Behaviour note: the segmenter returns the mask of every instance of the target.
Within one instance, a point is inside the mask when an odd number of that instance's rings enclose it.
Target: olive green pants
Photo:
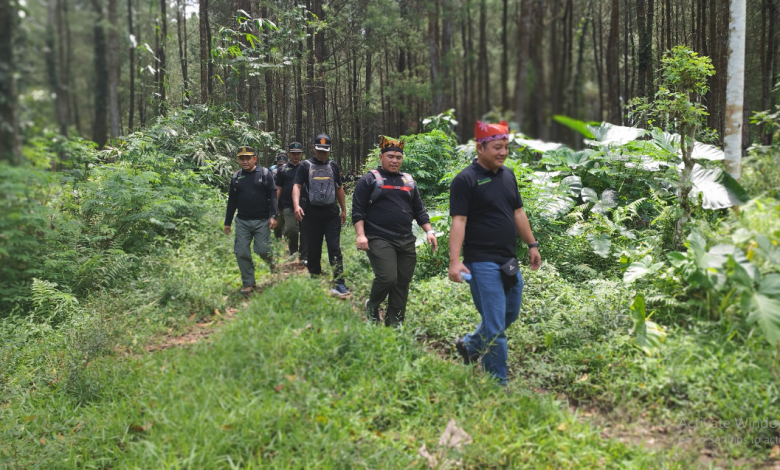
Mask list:
[[[386,239],[376,236],[368,236],[369,249],[367,254],[375,276],[372,286],[368,306],[371,320],[378,321],[378,307],[389,296],[385,319],[385,326],[392,326],[400,325],[404,320],[410,284],[415,269],[416,261],[415,238],[395,240]]]
[[[261,220],[243,220],[235,217],[234,222],[234,230],[235,234],[234,249],[242,279],[242,284],[245,288],[256,284],[254,265],[250,248],[253,241],[254,252],[258,254],[269,266],[273,270],[274,268],[269,219]]]

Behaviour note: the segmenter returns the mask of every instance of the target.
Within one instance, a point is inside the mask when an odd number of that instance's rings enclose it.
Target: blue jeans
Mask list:
[[[482,320],[474,332],[466,335],[465,340],[465,345],[470,355],[475,356],[482,355],[483,370],[497,378],[502,384],[506,382],[507,368],[507,339],[504,331],[518,318],[522,300],[523,280],[520,272],[517,273],[518,283],[510,289],[505,292],[501,278],[500,264],[492,262],[464,263],[471,273],[472,278],[469,282],[473,300]]]

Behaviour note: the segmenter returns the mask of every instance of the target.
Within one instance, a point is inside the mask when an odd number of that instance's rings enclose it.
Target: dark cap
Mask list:
[[[254,148],[253,148],[249,146],[243,146],[239,147],[237,152],[237,156],[249,155],[253,156],[257,156],[256,152],[255,152]]]
[[[303,149],[301,144],[297,142],[293,142],[289,144],[288,149],[289,152],[303,152]]]
[[[279,162],[286,162],[288,161],[288,157],[286,153],[282,152],[281,152],[277,154],[276,157],[275,161],[278,163]]]
[[[317,135],[314,141],[314,146],[315,150],[330,152],[331,148],[331,139],[326,133],[322,133]]]

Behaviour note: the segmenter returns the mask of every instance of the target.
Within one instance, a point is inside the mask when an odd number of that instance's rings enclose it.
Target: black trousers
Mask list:
[[[329,208],[313,207],[309,205],[305,210],[305,222],[302,228],[306,235],[305,241],[308,246],[308,270],[311,275],[320,275],[322,271],[321,264],[323,236],[326,242],[329,261],[334,270],[333,277],[338,282],[343,282],[343,259],[340,244],[341,223],[338,208]]]

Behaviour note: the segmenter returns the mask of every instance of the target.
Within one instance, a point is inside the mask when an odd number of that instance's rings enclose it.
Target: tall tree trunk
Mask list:
[[[307,133],[306,140],[311,143],[316,135],[321,130],[313,131],[314,124],[315,102],[314,92],[315,84],[315,73],[314,68],[315,64],[314,43],[314,35],[315,31],[314,27],[308,26],[307,44],[306,97],[306,127]],[[307,0],[307,10],[314,12],[311,2],[317,0]]]
[[[0,0],[0,160],[14,164],[22,163],[21,144],[18,132],[16,110],[17,95],[15,84],[15,67],[13,54],[14,48],[15,23],[18,17],[15,4],[8,0]]]
[[[442,92],[439,74],[440,66],[439,33],[439,4],[438,0],[433,0],[429,3],[428,14],[428,31],[427,36],[430,59],[430,82],[432,94],[432,105],[431,114],[438,114],[441,112],[442,102]]]
[[[478,65],[479,73],[481,78],[480,83],[480,93],[481,97],[480,102],[480,115],[489,112],[492,108],[491,104],[489,72],[489,62],[488,57],[486,25],[487,21],[487,9],[486,0],[480,0],[479,29],[480,27],[479,50],[479,61]]]
[[[596,33],[597,29],[596,25],[597,25],[596,19],[600,19],[600,14],[597,18],[592,11],[593,21],[592,33],[593,43],[594,59],[596,67],[598,87],[598,99],[599,103],[598,114],[598,121],[601,122],[604,118],[603,113],[604,109],[603,96],[603,57],[601,56]],[[599,28],[598,38],[600,38],[603,33],[603,31]],[[637,1],[641,2],[644,0],[639,0]]]
[[[619,26],[620,19],[619,10],[620,0],[611,0],[611,11],[610,30],[607,49],[607,79],[609,94],[609,118],[610,122],[618,124],[621,122],[621,109],[619,92],[620,88],[619,63]]]
[[[199,16],[200,72],[201,98],[201,103],[208,104],[211,87],[209,86],[211,77],[210,71],[211,55],[210,35],[208,23],[208,0],[199,0]]]
[[[501,74],[501,105],[503,110],[505,111],[509,109],[508,87],[508,64],[509,66],[508,51],[508,0],[503,0],[502,33],[502,51]]]
[[[180,0],[177,0],[177,29],[178,47],[183,84],[183,88],[182,107],[186,107],[189,103],[188,80],[188,73],[186,47],[186,11],[184,11]],[[182,36],[182,29],[184,29],[184,42]]]
[[[543,0],[534,0],[534,11],[533,30],[532,34],[533,40],[533,45],[531,49],[531,58],[536,78],[534,84],[533,117],[533,126],[536,137],[545,140],[547,136],[545,125],[546,117],[546,106],[547,102],[544,83],[546,82],[543,52],[543,40],[545,9]],[[585,36],[580,39],[584,42]],[[579,52],[582,53],[582,47]]]
[[[255,123],[259,122],[261,119],[261,101],[260,80],[256,73],[248,77],[249,89],[249,111],[253,116]],[[250,13],[253,18],[261,17],[261,11],[259,6],[259,2],[253,1],[250,4]],[[252,31],[258,38],[263,33],[255,26]]]
[[[726,103],[725,118],[724,151],[725,155],[724,168],[731,176],[737,179],[741,176],[741,170],[743,117],[745,54],[746,21],[747,11],[746,0],[731,0],[730,7],[730,19],[729,26],[730,36],[728,45]]]
[[[647,10],[647,4],[646,0],[637,0],[636,6],[637,20],[637,30],[639,36],[638,65],[638,92],[639,96],[647,96],[646,83],[646,79],[648,64],[650,59],[649,54],[650,45],[646,22]]]
[[[452,47],[453,13],[454,13],[452,0],[441,0],[442,10],[443,14],[442,21],[441,46],[440,50],[441,52],[440,59],[442,82],[442,110],[446,110],[452,107],[453,98],[452,81],[451,75],[452,63],[451,51]]]
[[[55,32],[62,29],[57,27],[60,23],[59,18],[59,8],[57,0],[49,0],[47,19],[47,27],[45,33],[46,52],[45,53],[49,84],[51,88],[51,92],[55,95],[55,112],[61,135],[67,135],[67,99],[66,86],[60,82],[61,76],[61,69],[66,65],[59,60],[60,56],[57,44],[58,41],[61,48],[63,38],[60,34],[59,41],[55,40]]]
[[[119,81],[119,65],[118,60],[119,50],[118,33],[117,10],[117,0],[108,0],[108,18],[109,22],[107,64],[108,72],[108,91],[110,130],[110,136],[112,139],[118,137],[121,133],[121,120],[119,106],[119,97],[118,93]]]
[[[94,96],[94,114],[92,130],[92,139],[97,145],[100,150],[104,147],[108,139],[108,84],[106,78],[108,73],[106,59],[106,45],[105,32],[102,25],[104,17],[102,5],[100,0],[92,0],[92,5],[97,15],[93,28],[94,62],[95,71],[94,81],[95,85]]]
[[[316,64],[315,76],[314,91],[314,122],[315,132],[326,132],[325,126],[326,121],[324,69],[322,65],[325,59],[325,39],[323,31],[318,31],[314,37],[314,60]],[[326,15],[323,9],[323,0],[312,0],[313,6],[313,12],[320,21],[326,21]]]
[[[134,35],[133,20],[133,0],[127,0],[128,16],[128,31],[131,37],[131,43],[129,49],[129,107],[128,133],[132,133],[134,129],[134,117],[135,95],[135,77],[136,73],[135,66],[135,54],[136,40]]]
[[[375,133],[374,124],[374,119],[371,112],[370,106],[372,101],[371,96],[371,87],[373,78],[372,71],[372,48],[370,43],[371,39],[371,29],[369,26],[366,30],[366,41],[369,46],[366,51],[365,64],[365,93],[362,107],[365,115],[364,120],[365,126],[365,130],[363,134],[363,138],[360,163],[362,164],[367,157],[370,145]]]
[[[459,128],[461,141],[465,142],[469,140],[470,127],[472,122],[471,113],[469,92],[470,88],[469,67],[470,53],[467,38],[467,22],[471,20],[465,15],[461,17],[461,38],[463,53],[462,80],[463,83],[462,88],[463,93],[461,101],[462,105],[462,111],[459,117],[463,125],[459,125]]]
[[[709,26],[709,34],[710,56],[715,67],[715,74],[710,77],[708,91],[706,99],[708,106],[709,113],[708,120],[708,128],[718,129],[718,120],[717,115],[719,103],[718,86],[718,81],[720,76],[724,71],[720,70],[718,61],[719,55],[719,47],[717,24],[717,20],[718,0],[708,0],[710,9]]]
[[[647,37],[646,51],[645,53],[647,58],[646,63],[646,89],[645,96],[651,101],[654,97],[655,90],[654,83],[654,73],[653,50],[654,11],[655,7],[654,0],[647,0],[647,18],[646,27]]]
[[[159,114],[165,115],[167,111],[167,100],[166,96],[167,82],[166,44],[167,38],[167,0],[160,0],[160,42],[158,54],[159,64],[159,77],[158,90],[160,103],[159,110]]]
[[[529,61],[530,39],[530,26],[532,15],[532,7],[531,0],[521,0],[521,7],[520,19],[518,27],[518,41],[520,48],[515,87],[515,121],[517,124],[520,132],[527,131],[524,116],[527,76],[527,65]]]
[[[777,0],[764,0],[767,5],[768,27],[766,38],[766,49],[762,55],[764,60],[764,64],[762,68],[762,110],[768,110],[772,108],[770,91],[773,85],[773,72],[775,68],[776,60],[775,55],[777,42],[775,37],[776,29],[777,5]],[[771,132],[765,133],[762,128],[761,139],[762,144],[767,145],[771,145],[773,136]]]

